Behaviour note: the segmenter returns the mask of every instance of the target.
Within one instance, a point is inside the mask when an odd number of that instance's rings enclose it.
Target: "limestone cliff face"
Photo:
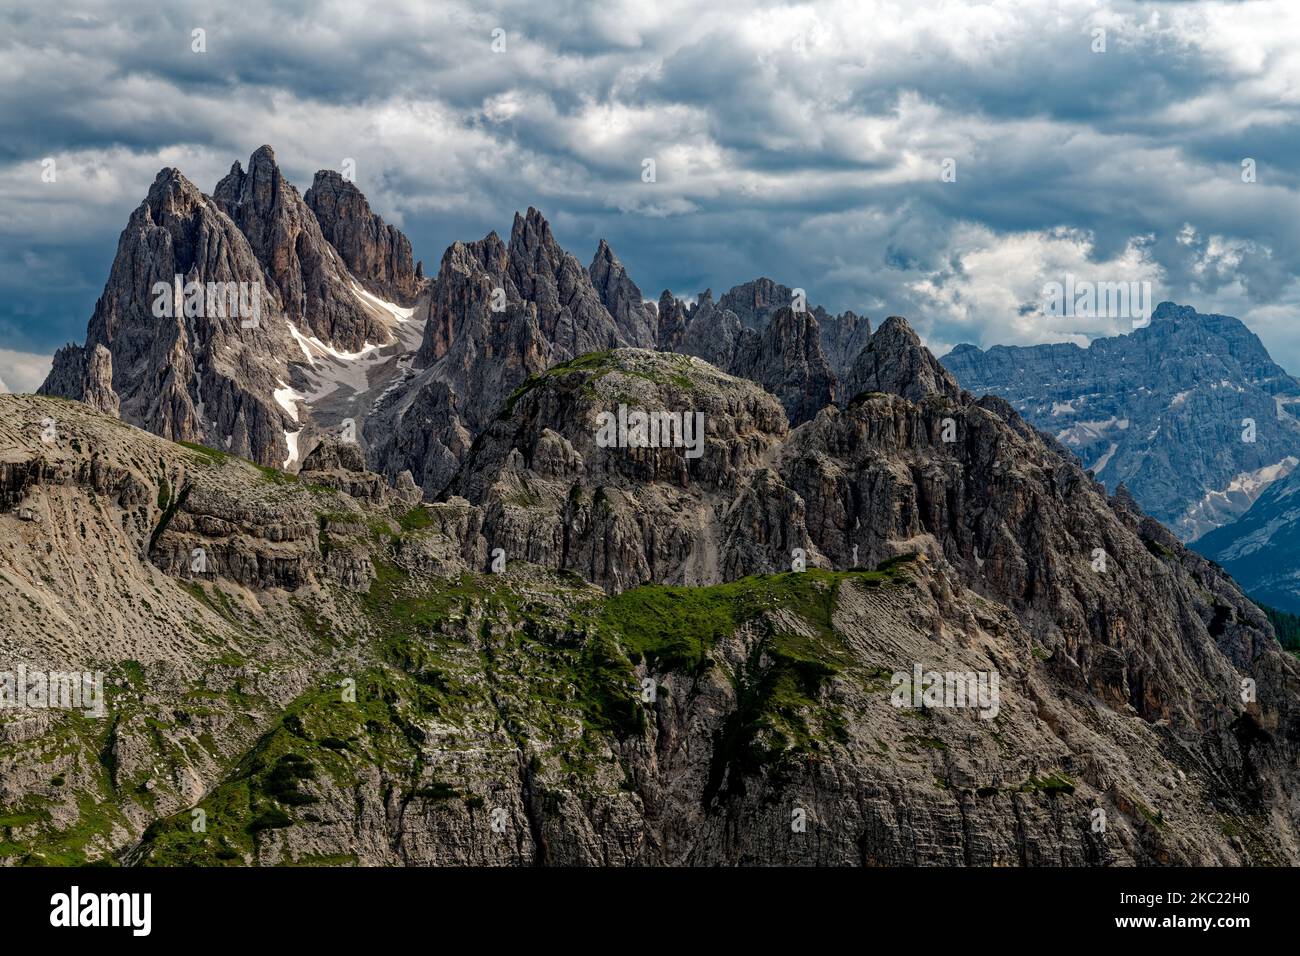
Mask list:
[[[687,324],[687,311],[684,305],[671,294],[670,290],[664,290],[660,297],[656,311],[656,340],[660,349],[667,351],[677,351],[685,336]]]
[[[213,200],[239,227],[278,293],[286,317],[294,324],[345,351],[356,352],[367,343],[389,342],[392,331],[363,306],[352,287],[355,282],[338,251],[327,241],[310,206],[280,172],[271,147],[263,146],[251,156],[247,173],[236,163],[214,189]],[[325,208],[336,211],[322,199]]]
[[[81,401],[96,411],[116,417],[120,411],[120,399],[113,387],[112,352],[101,343],[84,346],[70,344],[58,350],[50,374],[40,390],[42,394],[54,394]]]
[[[888,318],[870,338],[867,344],[855,358],[844,385],[844,396],[848,398],[868,392],[886,392],[914,400],[936,394],[955,399],[960,390],[955,380],[920,342],[916,334],[901,317],[893,316]]]
[[[372,211],[364,195],[354,184],[333,170],[317,171],[312,185],[303,196],[304,202],[312,210],[324,238],[339,254],[350,272],[364,287],[384,299],[404,305],[413,305],[426,284],[421,261],[415,263],[410,240]]]
[[[815,318],[807,311],[797,313],[788,308],[778,310],[760,334],[743,336],[726,368],[733,374],[758,382],[780,399],[792,423],[799,424],[812,418],[823,408],[834,403],[837,396],[837,381],[821,348],[820,328]]]

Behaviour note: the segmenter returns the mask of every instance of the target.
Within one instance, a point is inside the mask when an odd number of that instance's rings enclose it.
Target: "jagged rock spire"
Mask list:
[[[412,304],[424,286],[422,263],[413,263],[412,244],[402,232],[373,212],[365,197],[356,185],[334,170],[321,170],[316,173],[313,183],[304,196],[304,200],[315,215],[325,239],[337,250],[350,271],[369,291],[383,298],[403,304]]]
[[[588,274],[603,304],[614,319],[623,337],[629,345],[651,348],[656,344],[656,312],[654,307],[644,302],[641,291],[628,274],[623,264],[606,241],[601,239],[592,262],[588,268]]]

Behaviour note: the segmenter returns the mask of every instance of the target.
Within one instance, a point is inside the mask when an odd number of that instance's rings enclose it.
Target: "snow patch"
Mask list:
[[[287,470],[297,461],[299,453],[298,446],[298,440],[303,430],[302,428],[294,432],[284,431],[283,434],[288,450],[288,456],[285,460],[282,467]]]
[[[390,302],[384,301],[353,283],[350,290],[364,303],[388,313],[399,323],[411,320],[415,312],[415,308],[404,308]]]
[[[291,331],[310,361],[317,357],[326,356],[341,361],[355,361],[376,351],[383,346],[364,342],[361,351],[354,353],[343,352],[323,342],[315,336],[305,336],[291,323],[287,321]]]
[[[1122,431],[1128,429],[1130,423],[1129,419],[1123,419],[1113,416],[1103,421],[1082,421],[1058,432],[1056,436],[1057,440],[1067,445],[1078,446],[1088,445],[1107,436],[1113,430]]]
[[[290,387],[285,385],[282,380],[276,379],[280,387],[273,391],[274,400],[282,407],[295,423],[300,421],[297,405],[298,401],[302,401],[307,397]]]
[[[1278,462],[1253,471],[1239,473],[1222,489],[1209,491],[1197,502],[1188,508],[1178,522],[1180,536],[1186,531],[1185,540],[1192,540],[1245,514],[1268,486],[1290,474],[1300,462],[1295,456],[1287,456]],[[1223,558],[1232,557],[1225,552]]]
[[[1116,451],[1118,446],[1116,442],[1111,442],[1106,452],[1092,465],[1090,469],[1096,475],[1106,468]]]

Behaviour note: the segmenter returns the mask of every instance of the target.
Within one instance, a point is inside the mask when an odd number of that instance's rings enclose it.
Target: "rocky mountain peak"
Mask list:
[[[645,302],[640,289],[628,274],[626,268],[603,237],[587,271],[602,303],[614,319],[623,338],[630,344],[639,347],[654,347],[657,342],[657,314],[653,306]]]
[[[41,392],[79,399],[165,437],[208,444],[270,464],[285,459],[283,413],[272,399],[276,381],[287,374],[285,357],[291,348],[277,288],[265,284],[265,273],[246,236],[225,213],[177,170],[162,169],[123,230],[105,289],[88,324],[86,343],[60,350]]]
[[[863,392],[882,392],[898,395],[916,401],[934,394],[954,399],[962,392],[955,379],[922,344],[919,337],[903,317],[890,315],[871,336],[867,345],[855,359],[843,393],[848,399]]]
[[[835,401],[837,393],[836,380],[822,350],[819,324],[811,313],[805,310],[797,313],[788,306],[777,310],[760,334],[745,328],[739,335],[734,356],[726,368],[733,374],[758,382],[779,398],[792,424],[799,424],[812,418],[823,408]],[[724,310],[723,316],[734,316],[729,310]]]
[[[354,288],[355,282],[338,251],[326,240],[315,215],[294,186],[284,179],[270,146],[262,146],[250,158],[247,174],[236,164],[218,184],[212,196],[220,208],[239,226],[277,291],[288,320],[300,329],[306,329],[323,341],[350,353],[360,351],[366,344],[391,342],[392,332],[387,323],[364,305]]]
[[[75,398],[170,439],[196,442],[270,465],[290,468],[298,462],[297,442],[313,438],[317,412],[308,396],[330,396],[333,420],[357,414],[346,397],[367,390],[371,371],[354,363],[388,345],[390,354],[414,346],[414,326],[404,327],[408,314],[383,296],[395,284],[412,290],[407,240],[372,214],[360,193],[323,176],[337,202],[328,201],[323,187],[318,197],[338,240],[353,251],[365,277],[355,276],[323,232],[312,209],[281,174],[271,147],[256,150],[245,167],[236,161],[209,198],[175,168],[161,169],[122,233],[109,279],[88,325],[86,343],[60,350],[42,391]],[[390,366],[382,370],[385,380],[401,373]]]
[[[710,292],[702,295],[695,311],[704,316],[713,308],[735,314],[743,328],[761,331],[768,325],[778,309],[795,307],[795,290],[765,276],[732,288],[713,304]],[[853,361],[865,346],[870,337],[871,329],[869,320],[850,311],[835,315],[806,301],[799,304],[815,318],[819,327],[821,349],[827,363],[838,380],[843,381],[848,377]]]
[[[338,251],[350,271],[365,288],[380,297],[404,305],[412,305],[424,286],[421,264],[414,262],[411,243],[403,233],[373,212],[365,196],[355,184],[334,170],[321,170],[316,173],[313,183],[304,196],[305,201],[315,215],[325,239]]]
[[[793,290],[767,277],[761,277],[750,282],[734,287],[722,296],[718,303],[719,308],[731,310],[740,318],[743,325],[748,328],[760,329],[766,324],[772,313],[781,307],[791,305],[793,297]]]
[[[494,233],[475,243],[455,243],[445,254],[427,306],[424,336],[414,364],[423,370],[407,394],[375,423],[379,467],[392,478],[407,469],[429,494],[436,494],[450,477],[477,433],[488,425],[510,393],[527,378],[553,364],[627,344],[620,325],[605,306],[587,269],[557,243],[547,222],[534,207],[525,215],[516,214],[508,245]],[[597,271],[630,328],[636,325],[630,305],[639,292],[619,270]]]
[[[153,210],[188,208],[204,201],[201,191],[177,169],[172,167],[163,167],[156,176],[147,193],[145,201]]]
[[[660,350],[675,351],[682,345],[686,332],[688,315],[685,305],[673,295],[670,290],[665,289],[661,294],[656,311],[656,341]]]
[[[555,240],[548,222],[536,208],[530,207],[524,216],[516,212],[508,245],[508,275],[520,297],[535,307],[539,326],[561,360],[594,351],[628,345],[627,341],[601,300],[586,269]]]
[[[1156,306],[1151,315],[1151,322],[1174,322],[1190,320],[1195,320],[1198,314],[1194,307],[1179,305],[1171,301],[1163,301]]]
[[[446,355],[454,342],[476,332],[481,336],[500,324],[493,316],[504,317],[522,309],[522,299],[508,274],[509,250],[494,230],[481,240],[470,242],[456,241],[444,252],[432,292],[420,317],[424,327],[422,342],[415,358],[416,367],[428,367]],[[499,314],[493,311],[494,299],[500,297],[503,308]]]

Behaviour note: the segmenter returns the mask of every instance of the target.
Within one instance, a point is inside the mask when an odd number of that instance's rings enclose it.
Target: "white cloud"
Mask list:
[[[0,391],[7,392],[30,393],[35,391],[43,382],[51,367],[52,355],[29,353],[0,348]]]

